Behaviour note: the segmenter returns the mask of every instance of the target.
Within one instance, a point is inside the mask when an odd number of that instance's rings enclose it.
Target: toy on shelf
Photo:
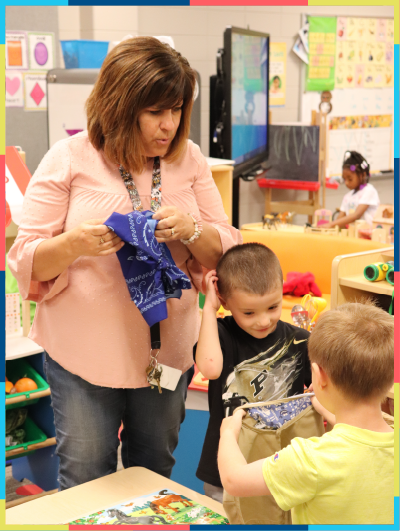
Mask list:
[[[315,226],[311,226],[308,224],[306,224],[304,230],[305,233],[309,233],[327,235],[332,235],[336,236],[340,235],[339,228],[340,227],[336,226],[332,228],[324,228],[324,224],[317,227]]]
[[[310,294],[306,294],[302,299],[300,305],[295,305],[292,309],[291,314],[294,324],[311,332],[315,326],[321,312],[325,309],[327,304],[326,300],[320,297],[315,297]]]
[[[323,226],[332,221],[332,211],[325,209],[319,209],[314,212],[314,222],[312,226],[308,222],[305,226],[304,231],[306,233],[310,233],[328,235],[339,235],[339,227],[337,226],[330,228],[326,228]]]
[[[294,305],[291,311],[291,316],[293,320],[294,324],[294,325],[307,330],[310,325],[310,321],[308,313],[302,305]]]
[[[320,297],[315,297],[307,293],[302,299],[301,304],[308,312],[310,320],[310,324],[309,331],[313,329],[319,316],[322,311],[326,308],[327,302],[326,300]]]
[[[378,209],[374,217],[373,224],[373,231],[380,229],[383,231],[386,236],[385,243],[394,243],[394,209],[393,205],[379,205]]]
[[[272,214],[267,214],[263,216],[262,217],[263,229],[264,229],[266,225],[268,229],[275,228],[276,231],[277,229],[277,225],[279,225],[280,221],[278,214],[274,213]]]
[[[292,223],[295,212],[292,212],[286,211],[282,213],[279,213],[277,216],[279,220],[282,224],[290,224]]]
[[[364,269],[364,276],[368,281],[375,282],[379,281],[386,280],[392,285],[394,285],[394,262],[392,261],[385,262],[387,263],[380,262],[368,265]]]
[[[314,212],[314,221],[313,226],[316,227],[320,227],[332,221],[332,213],[330,210],[324,209],[319,209]]]
[[[393,205],[379,205],[371,226],[370,224],[363,220],[357,220],[355,223],[355,236],[380,242],[381,243],[387,243],[391,244],[394,243],[394,209]]]

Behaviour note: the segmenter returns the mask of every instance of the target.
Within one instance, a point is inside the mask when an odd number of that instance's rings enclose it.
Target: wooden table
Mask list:
[[[81,485],[50,495],[42,497],[10,509],[6,510],[6,525],[62,525],[98,511],[141,496],[166,489],[185,496],[209,508],[222,515],[226,516],[222,505],[210,498],[200,494],[179,484],[142,467],[132,467]]]

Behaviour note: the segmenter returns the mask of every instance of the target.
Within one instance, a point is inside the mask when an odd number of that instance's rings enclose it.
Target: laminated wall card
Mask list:
[[[6,294],[6,335],[12,335],[19,334],[21,329],[20,320],[20,297],[19,293],[13,293],[11,294]]]
[[[309,17],[309,32],[308,36],[309,42],[309,63],[307,68],[306,87],[306,91],[318,91],[333,90],[335,81],[336,31],[337,21],[337,17]]]
[[[394,82],[394,45],[392,20],[388,19],[344,17],[338,17],[336,35],[336,59],[335,88],[377,88],[392,87]]]
[[[26,70],[29,68],[28,64],[27,41],[27,33],[23,31],[6,31],[5,43],[6,61],[6,69],[13,70]]]
[[[36,73],[30,72],[28,73],[24,73],[24,89],[25,111],[47,111],[47,92],[46,73]]]
[[[48,33],[28,32],[29,65],[29,70],[49,70],[54,68],[54,33]]]
[[[270,57],[269,80],[269,100],[270,106],[285,106],[286,81],[286,58],[287,54],[286,49],[286,43],[270,43]]]
[[[6,107],[24,107],[23,90],[23,80],[22,73],[15,70],[6,70],[6,74],[5,99]]]

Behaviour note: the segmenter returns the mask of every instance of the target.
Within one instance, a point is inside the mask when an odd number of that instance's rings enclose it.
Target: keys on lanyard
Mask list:
[[[150,365],[146,368],[147,380],[153,389],[154,387],[154,381],[157,385],[160,394],[162,394],[161,384],[162,366],[158,362],[157,357],[159,353],[161,348],[160,331],[160,326],[159,321],[150,327],[151,346],[150,355]],[[153,352],[157,352],[154,355]]]
[[[146,368],[147,380],[153,389],[154,387],[154,382],[156,382],[160,394],[162,394],[161,384],[160,383],[162,372],[162,368],[159,364],[157,360],[158,352],[159,354],[159,349],[157,349],[157,353],[154,357],[153,353],[153,349],[151,349],[150,354],[150,365]]]

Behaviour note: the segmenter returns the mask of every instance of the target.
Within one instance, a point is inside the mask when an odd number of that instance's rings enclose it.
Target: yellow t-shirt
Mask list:
[[[281,509],[292,510],[292,522],[299,525],[360,524],[394,524],[394,433],[381,433],[358,428],[345,424],[337,424],[331,431],[318,438],[314,437],[308,439],[294,438],[290,445],[264,461],[263,466],[263,473],[266,484]]]

